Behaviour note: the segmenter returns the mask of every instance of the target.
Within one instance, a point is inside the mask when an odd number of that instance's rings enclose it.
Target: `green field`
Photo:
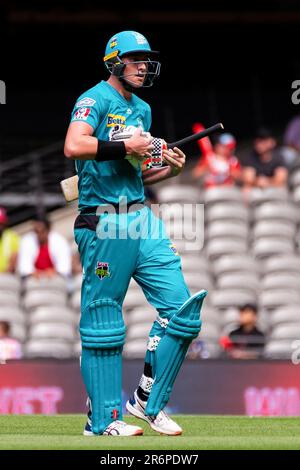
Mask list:
[[[176,420],[184,428],[184,435],[175,437],[161,436],[154,432],[142,421],[131,418],[126,418],[128,422],[141,425],[145,432],[144,436],[132,437],[82,437],[82,431],[86,418],[82,415],[36,416],[1,416],[0,418],[0,449],[101,449],[106,450],[117,449],[121,450],[128,449],[154,450],[189,449],[195,450],[210,449],[300,449],[300,418],[252,418],[232,416],[177,416]]]
[[[32,416],[2,416],[0,418],[0,449],[86,449],[121,450],[130,449],[153,450],[167,450],[190,449],[194,450],[215,449],[300,449],[300,418],[256,418],[229,416],[179,416],[175,417],[184,430],[184,435],[175,437],[161,436],[151,430],[143,421],[132,418],[125,418],[128,422],[141,425],[144,429],[144,436],[126,438],[102,436],[104,437],[85,437],[81,435],[85,420],[84,415]]]

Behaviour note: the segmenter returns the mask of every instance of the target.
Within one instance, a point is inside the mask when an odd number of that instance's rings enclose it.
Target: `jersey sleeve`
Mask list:
[[[88,93],[80,96],[76,102],[71,115],[71,122],[82,121],[88,123],[95,130],[98,126],[100,122],[103,112],[103,106],[101,102],[101,97],[97,96],[97,97],[92,93]]]
[[[149,132],[151,127],[152,121],[152,116],[151,109],[149,105],[147,105],[145,117],[145,131],[148,132]]]

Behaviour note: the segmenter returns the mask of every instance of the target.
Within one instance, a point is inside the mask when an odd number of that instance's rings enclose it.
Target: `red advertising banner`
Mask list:
[[[238,361],[199,360],[186,362],[177,379],[168,407],[171,412],[182,413],[247,415],[252,416],[300,416],[300,374],[297,366],[288,361]],[[36,414],[85,413],[86,394],[80,373],[79,361],[31,360],[22,360],[0,365],[0,414]],[[125,360],[123,372],[123,404],[136,387],[143,369],[143,360]]]

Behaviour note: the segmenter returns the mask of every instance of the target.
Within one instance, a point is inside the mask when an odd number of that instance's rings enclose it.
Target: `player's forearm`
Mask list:
[[[96,156],[98,148],[98,140],[96,137],[85,135],[81,135],[75,138],[66,138],[64,149],[64,153],[67,158],[77,160],[94,160]]]
[[[143,173],[143,179],[144,185],[151,185],[169,178],[173,176],[175,176],[171,174],[171,168],[168,166],[160,168],[154,168],[147,170],[146,169]]]

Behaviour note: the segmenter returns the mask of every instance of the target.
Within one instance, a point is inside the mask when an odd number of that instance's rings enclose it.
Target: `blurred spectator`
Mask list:
[[[5,361],[11,359],[18,359],[22,358],[22,350],[21,343],[17,340],[9,336],[10,331],[10,324],[6,321],[0,321],[0,361]]]
[[[202,359],[206,359],[210,357],[210,354],[207,348],[205,341],[204,341],[199,337],[192,341],[192,342],[188,350],[187,357],[190,359],[196,359],[200,358]]]
[[[253,145],[253,150],[242,160],[244,189],[247,191],[254,187],[265,188],[273,186],[279,187],[287,185],[287,181],[288,173],[285,161],[282,155],[277,148],[277,142],[270,130],[266,128],[260,128],[257,133]]]
[[[72,253],[72,273],[73,275],[82,274],[82,266],[79,253],[78,250],[77,250]]]
[[[284,132],[283,141],[283,147],[282,151],[285,159],[286,164],[289,166],[299,165],[300,161],[300,115],[297,115],[289,121]]]
[[[198,141],[202,156],[199,162],[193,170],[193,178],[196,179],[203,178],[203,182],[204,188],[208,188],[223,185],[232,185],[240,180],[241,176],[241,170],[239,162],[237,158],[234,154],[236,147],[236,140],[232,134],[224,133],[217,137],[216,136],[213,147],[208,137],[205,138]],[[199,124],[194,126],[194,131],[199,132],[205,128]]]
[[[56,275],[69,276],[71,273],[71,251],[67,240],[59,234],[51,230],[50,222],[46,218],[41,217],[34,219],[33,227],[33,231],[25,235],[21,240],[18,261],[18,270],[21,276],[27,276],[32,275],[36,277],[45,276],[51,277]]]
[[[16,266],[17,257],[19,246],[19,236],[12,230],[6,227],[8,223],[8,219],[5,208],[0,207],[0,273],[8,272],[12,273],[15,272]]]
[[[240,326],[234,330],[227,336],[221,338],[220,343],[221,345],[227,353],[229,357],[239,359],[254,359],[258,357],[262,354],[264,346],[264,335],[257,327],[257,306],[250,304],[246,304],[240,308],[240,313],[239,320]]]

